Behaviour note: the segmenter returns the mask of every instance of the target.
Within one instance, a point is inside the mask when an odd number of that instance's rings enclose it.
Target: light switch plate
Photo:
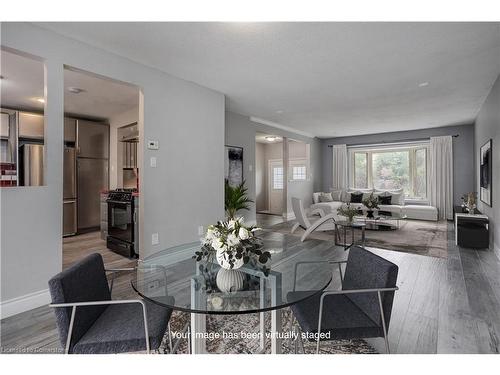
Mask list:
[[[201,224],[198,228],[198,234],[199,236],[203,236],[204,234],[204,228]]]
[[[151,157],[150,160],[150,165],[152,168],[156,168],[157,164],[157,158],[155,157]]]
[[[153,233],[152,236],[152,245],[158,245],[159,243],[159,234],[157,233]]]

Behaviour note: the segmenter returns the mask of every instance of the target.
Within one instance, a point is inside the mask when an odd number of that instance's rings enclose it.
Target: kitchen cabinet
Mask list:
[[[8,138],[10,134],[9,118],[9,114],[7,113],[1,112],[1,125],[0,136],[3,138]]]
[[[24,112],[19,112],[19,138],[38,139],[44,139],[44,115],[40,114]]]
[[[76,128],[77,120],[72,118],[65,117],[64,120],[64,142],[68,142],[75,143],[76,141]]]

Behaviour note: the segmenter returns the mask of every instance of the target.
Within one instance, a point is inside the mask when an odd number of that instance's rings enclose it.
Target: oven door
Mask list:
[[[134,225],[132,215],[132,205],[130,202],[126,202],[108,201],[108,236],[125,241],[131,243],[133,242]]]

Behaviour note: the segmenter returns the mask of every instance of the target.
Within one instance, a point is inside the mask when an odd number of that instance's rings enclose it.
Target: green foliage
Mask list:
[[[378,197],[374,196],[372,192],[369,197],[361,202],[370,210],[376,209],[380,208],[378,206],[379,201]]]
[[[236,214],[240,210],[249,210],[249,203],[253,203],[253,201],[247,197],[247,189],[244,185],[245,185],[245,180],[239,185],[234,187],[230,186],[229,182],[226,179],[225,184],[225,208],[228,218],[234,219]]]

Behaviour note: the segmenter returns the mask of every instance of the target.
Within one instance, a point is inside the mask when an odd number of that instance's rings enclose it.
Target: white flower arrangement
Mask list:
[[[263,265],[271,258],[270,252],[262,251],[263,243],[259,238],[255,236],[255,232],[261,229],[255,226],[245,227],[243,217],[223,221],[219,221],[217,224],[208,226],[205,236],[201,239],[202,249],[196,252],[193,258],[199,261],[204,259],[210,260],[215,255],[222,266],[230,269],[237,268],[251,260],[255,260]],[[267,274],[268,270],[264,265],[261,269]]]

